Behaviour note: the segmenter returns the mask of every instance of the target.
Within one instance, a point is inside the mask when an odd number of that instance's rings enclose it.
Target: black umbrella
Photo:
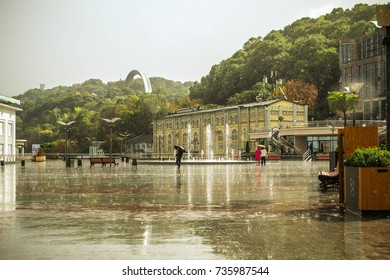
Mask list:
[[[184,148],[184,147],[176,145],[173,147],[178,150],[183,150],[181,151],[186,152]]]

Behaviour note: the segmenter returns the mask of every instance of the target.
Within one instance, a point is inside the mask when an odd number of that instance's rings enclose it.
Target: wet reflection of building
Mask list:
[[[257,175],[253,172],[251,164],[238,165],[224,164],[216,164],[194,165],[184,165],[180,175],[176,175],[176,186],[180,185],[181,193],[187,193],[187,202],[189,210],[196,205],[207,205],[207,209],[213,209],[217,204],[229,208],[231,204],[238,200],[242,201],[247,199],[254,200],[261,193],[270,193],[269,188],[265,186],[264,182],[259,181],[255,184],[247,185],[246,182]],[[196,171],[197,175],[192,174]],[[271,194],[267,194],[272,196],[272,189]],[[264,172],[259,169],[259,171]]]
[[[192,190],[193,192],[191,181],[192,183],[192,176],[191,167],[189,164],[188,168],[187,179],[188,177],[187,181],[188,189],[188,208],[191,209],[193,205],[192,202]]]
[[[1,168],[0,187],[0,211],[10,211],[15,210],[16,196],[16,166],[12,164],[13,165],[5,165],[7,166]]]

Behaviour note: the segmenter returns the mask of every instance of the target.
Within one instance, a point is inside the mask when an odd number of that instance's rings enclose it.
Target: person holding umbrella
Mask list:
[[[261,150],[261,165],[265,165],[266,163],[267,151],[264,145],[262,145],[260,146]]]
[[[174,148],[176,149],[176,164],[179,170],[180,168],[181,162],[183,155],[183,154],[185,151],[185,149],[181,146],[176,146],[175,144]]]
[[[260,145],[257,145],[257,148],[255,152],[255,160],[257,163],[257,165],[260,165],[261,155]]]

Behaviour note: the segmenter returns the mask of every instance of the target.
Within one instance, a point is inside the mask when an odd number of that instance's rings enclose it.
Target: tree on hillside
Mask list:
[[[272,89],[267,89],[267,88],[264,84],[259,82],[255,84],[251,90],[242,91],[242,92],[234,94],[233,96],[229,97],[228,101],[228,105],[236,105],[250,103],[256,102],[259,98],[262,100],[267,100],[271,98],[272,96]]]
[[[263,76],[268,75],[272,71],[277,71],[280,73],[283,68],[283,65],[289,56],[288,53],[290,46],[286,38],[278,31],[274,31],[269,34],[262,40],[256,43],[256,48],[251,49],[248,53],[247,63],[244,65],[242,77],[243,77],[243,82],[245,82],[245,86],[241,86],[244,88],[249,89],[258,82],[263,80]]]
[[[284,95],[283,96],[280,88],[276,90],[277,96],[279,98],[283,98],[285,95],[288,100],[293,101],[298,101],[300,104],[309,106],[309,108],[314,109],[317,103],[317,99],[318,91],[316,87],[312,84],[305,83],[301,80],[290,80],[285,83],[284,89]]]

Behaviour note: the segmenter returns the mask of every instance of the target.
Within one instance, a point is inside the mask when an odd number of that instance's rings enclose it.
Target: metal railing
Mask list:
[[[303,155],[302,157],[303,161],[308,161],[312,160],[311,151],[309,148]]]
[[[294,125],[292,125],[288,123],[283,123],[280,125],[280,129],[293,128],[297,128],[320,127],[344,127],[344,120],[340,119],[336,119],[338,120],[321,120],[317,121],[301,122],[297,123]],[[384,120],[355,120],[355,126],[373,126],[382,127],[386,126],[386,121]],[[251,128],[250,132],[253,133],[260,133],[269,132],[274,128],[267,128],[261,127],[263,128]],[[353,126],[353,120],[347,120],[346,125],[349,126]]]
[[[336,120],[328,120],[310,121],[307,123],[307,127],[324,127],[328,126],[335,127],[344,127],[344,120],[338,119]],[[355,120],[355,126],[376,126],[381,127],[386,126],[386,121],[384,120]],[[348,125],[346,126],[353,126],[353,120],[347,120],[346,124]]]
[[[5,155],[0,155],[0,161],[7,162],[15,162],[16,160],[17,155],[13,154],[3,154]]]

